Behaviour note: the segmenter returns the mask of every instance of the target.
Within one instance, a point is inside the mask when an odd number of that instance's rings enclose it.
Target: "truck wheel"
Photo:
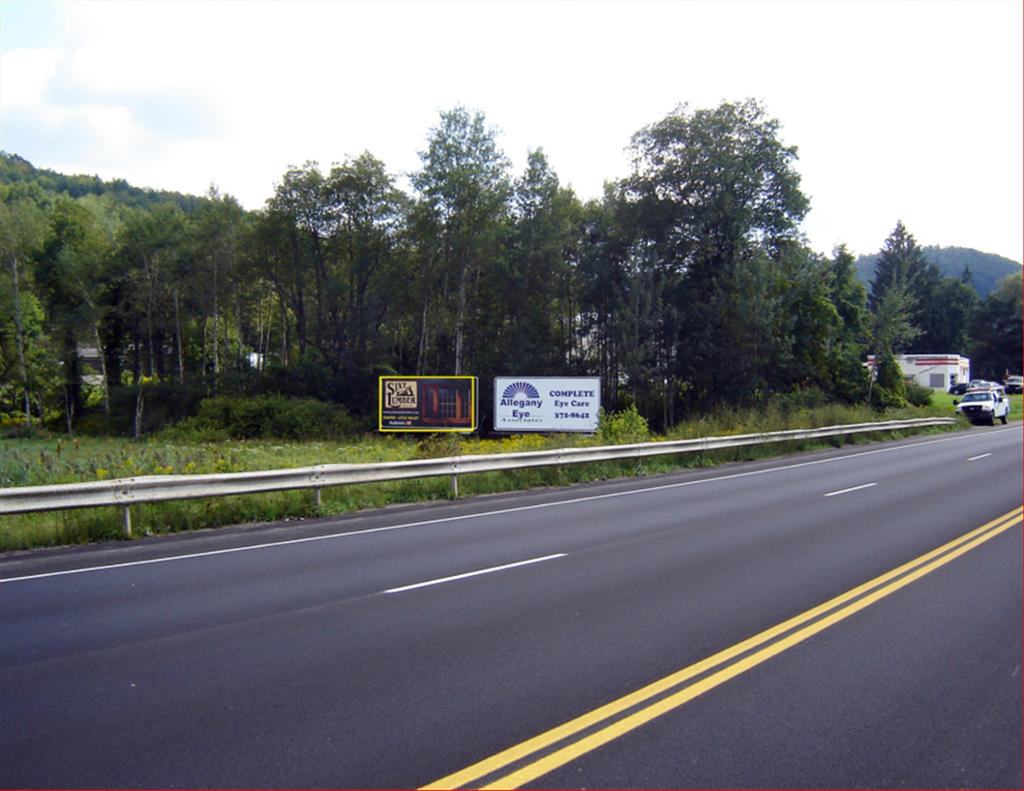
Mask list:
[[[995,424],[995,416],[993,415],[988,418],[987,422],[989,426],[994,426]]]
[[[1000,418],[1000,419],[1003,425],[1007,425],[1007,416],[1003,414]]]

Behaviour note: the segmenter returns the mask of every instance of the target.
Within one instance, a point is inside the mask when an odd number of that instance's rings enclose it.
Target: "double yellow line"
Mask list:
[[[554,770],[674,709],[854,614],[986,542],[1022,521],[1022,506],[917,558],[790,619],[631,693],[461,770],[421,787],[425,789],[453,789],[465,786],[489,789],[514,789]],[[690,685],[685,683],[699,676],[704,676]],[[721,665],[727,665],[712,673],[703,675]],[[478,783],[486,778],[491,778],[484,786]]]

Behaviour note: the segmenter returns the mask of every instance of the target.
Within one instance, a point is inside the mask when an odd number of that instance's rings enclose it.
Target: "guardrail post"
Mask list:
[[[127,537],[131,537],[131,521],[130,506],[124,505],[122,508],[123,536]]]
[[[458,486],[458,476],[455,474],[451,474],[451,479],[452,499],[458,499],[459,495]]]
[[[314,490],[315,496],[315,505],[318,510],[322,508],[322,501],[321,488],[317,486]]]

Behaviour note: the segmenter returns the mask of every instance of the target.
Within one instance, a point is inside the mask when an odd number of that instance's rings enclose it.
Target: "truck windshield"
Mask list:
[[[964,402],[968,402],[987,401],[992,400],[992,393],[967,393],[962,400]]]

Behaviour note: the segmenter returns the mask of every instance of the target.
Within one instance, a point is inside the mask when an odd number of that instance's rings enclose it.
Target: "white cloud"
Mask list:
[[[26,108],[37,108],[43,105],[46,88],[58,69],[63,56],[59,49],[21,49],[0,55],[0,86],[2,86],[2,103],[5,110],[20,110]]]

